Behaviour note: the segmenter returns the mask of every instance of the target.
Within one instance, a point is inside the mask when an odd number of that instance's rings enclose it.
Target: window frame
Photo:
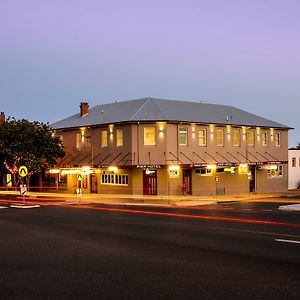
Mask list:
[[[253,130],[248,130],[246,134],[246,140],[247,146],[254,147],[255,145],[255,131]],[[250,143],[250,137],[249,139],[250,134],[252,135],[251,139],[253,140],[251,142],[253,143]]]
[[[106,129],[102,129],[101,132],[101,147],[104,148],[108,147],[108,130]],[[105,134],[106,132],[106,136],[105,138]]]
[[[240,147],[241,143],[241,139],[240,130],[238,129],[233,129],[232,132],[232,145],[235,147]],[[235,133],[237,133],[237,140],[235,137]],[[238,141],[237,142],[237,143],[234,142]]]
[[[217,129],[216,132],[216,146],[219,147],[224,147],[224,129]],[[222,132],[221,137],[217,136],[219,135],[217,134],[221,132],[221,134]],[[219,143],[219,141],[221,138],[222,144]]]
[[[188,146],[188,128],[186,127],[179,127],[178,130],[178,142],[179,146]],[[181,138],[184,138],[185,140],[185,142],[183,143],[181,142]]]
[[[117,128],[116,131],[116,146],[118,147],[122,147],[124,144],[123,133],[123,129],[119,128]],[[119,143],[120,139],[121,137],[121,143]]]
[[[199,146],[204,147],[208,146],[207,145],[207,129],[199,129],[198,132],[198,140]],[[203,143],[200,142],[200,139],[203,139]],[[200,135],[200,132],[204,133],[202,134],[204,135]]]
[[[154,126],[145,126],[144,129],[144,146],[156,146],[156,127]],[[148,138],[147,135],[146,131],[151,129],[152,131],[153,129],[153,139],[151,142],[148,135]],[[147,144],[146,142],[147,140]]]

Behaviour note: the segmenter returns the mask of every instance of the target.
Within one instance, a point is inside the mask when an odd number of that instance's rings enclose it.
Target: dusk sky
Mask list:
[[[146,97],[151,97],[197,101],[234,106],[294,128],[290,133],[289,146],[296,146],[300,139],[300,0],[181,0],[153,0],[149,1],[133,0],[0,0],[0,109],[8,116],[51,123],[78,112],[80,101],[88,101],[91,107],[99,104]]]

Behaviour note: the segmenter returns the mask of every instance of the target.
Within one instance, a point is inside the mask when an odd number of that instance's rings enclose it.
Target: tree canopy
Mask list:
[[[28,169],[29,175],[40,172],[43,170],[48,168],[55,163],[56,159],[65,155],[62,143],[59,137],[54,135],[48,124],[41,123],[36,121],[32,122],[24,119],[17,120],[13,118],[10,118],[0,125],[0,163],[5,166],[8,171],[12,174],[16,174],[17,170],[21,165],[25,165]]]

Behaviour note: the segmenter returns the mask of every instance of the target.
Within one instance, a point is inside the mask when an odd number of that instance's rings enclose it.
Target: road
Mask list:
[[[44,205],[39,208],[29,209],[7,208],[0,209],[0,299],[300,299],[300,226],[300,213],[278,211],[278,204],[268,203],[232,203],[195,208],[101,205],[66,205],[61,203],[54,205]]]

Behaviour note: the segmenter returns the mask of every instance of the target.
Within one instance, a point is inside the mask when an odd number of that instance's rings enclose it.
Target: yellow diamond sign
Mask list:
[[[28,170],[26,166],[20,166],[18,170],[19,175],[22,177],[23,177],[27,176],[28,172]]]
[[[78,181],[82,181],[83,180],[83,176],[82,173],[78,173],[77,175],[77,179]]]

